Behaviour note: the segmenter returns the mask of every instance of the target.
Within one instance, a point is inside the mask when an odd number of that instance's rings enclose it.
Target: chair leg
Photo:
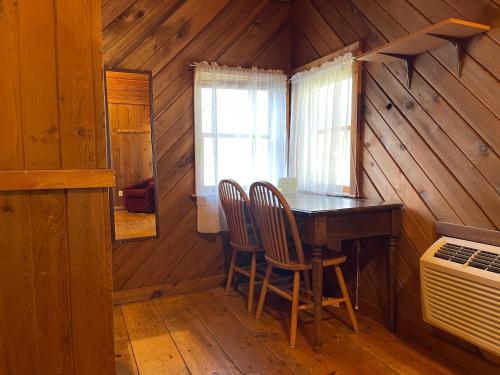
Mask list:
[[[272,265],[268,263],[266,270],[260,295],[256,311],[256,319],[259,319],[262,312],[263,307],[268,287],[269,280],[272,270]]]
[[[293,287],[292,298],[291,324],[290,337],[290,346],[295,347],[297,329],[298,311],[298,307],[300,288],[300,271],[294,271]]]
[[[353,328],[355,332],[358,332],[358,326],[356,317],[353,309],[347,289],[343,275],[341,269],[339,265],[335,265],[334,267],[343,298],[345,299],[345,302],[347,309]]]
[[[312,293],[310,278],[309,271],[307,270],[305,270],[303,271],[304,275],[304,283],[306,290],[306,300],[309,301],[310,301],[312,296],[311,291]]]
[[[234,269],[236,260],[237,252],[235,249],[233,249],[232,254],[230,265],[229,269],[228,274],[225,291],[225,295],[228,295],[230,290],[234,273]]]
[[[255,283],[256,271],[256,254],[254,251],[252,254],[251,263],[250,276],[248,294],[247,311],[249,314],[251,313],[253,308],[254,292]]]

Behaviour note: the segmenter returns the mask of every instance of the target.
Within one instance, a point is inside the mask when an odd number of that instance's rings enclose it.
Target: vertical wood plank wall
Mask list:
[[[105,189],[0,192],[0,374],[112,374],[114,369],[111,297],[111,246],[109,226],[108,197]],[[45,169],[93,169],[106,167],[103,112],[100,1],[41,0],[34,2],[7,0],[0,2],[0,56],[3,72],[0,82],[0,170]]]
[[[419,257],[433,241],[433,224],[437,220],[498,230],[500,223],[500,165],[498,157],[500,146],[500,103],[499,99],[500,51],[499,6],[494,1],[426,0],[296,0],[292,8],[293,27],[292,48],[293,67],[299,66],[360,39],[365,41],[364,49],[368,50],[441,20],[452,17],[490,24],[494,27],[491,31],[470,41],[463,63],[462,78],[455,75],[454,50],[450,45],[417,57],[410,91],[405,85],[405,68],[397,62],[386,65],[371,63],[364,65],[364,90],[362,129],[362,189],[367,197],[401,201],[404,205],[403,230],[398,259],[398,328],[402,334],[419,340],[435,351],[439,347],[443,355],[453,360],[468,364],[474,371],[480,369],[480,360],[442,340],[452,341],[472,351],[477,350],[448,336],[428,334],[432,330],[421,320],[419,280]],[[364,244],[361,296],[363,302],[361,311],[382,317],[386,284],[384,262],[375,255],[381,245],[372,241]]]
[[[194,192],[194,154],[192,70],[188,67],[189,63],[200,61],[214,61],[231,66],[258,66],[262,68],[280,68],[290,71],[291,26],[289,22],[290,5],[285,2],[262,0],[104,0],[102,7],[104,62],[106,66],[134,69],[151,70],[153,74],[154,108],[158,175],[158,184],[161,237],[157,240],[125,243],[113,246],[113,267],[115,292],[148,287],[152,296],[159,288],[153,287],[165,284],[176,284],[202,278],[219,282],[224,271],[224,257],[221,238],[202,237],[196,233],[196,212],[195,203],[191,197]]]

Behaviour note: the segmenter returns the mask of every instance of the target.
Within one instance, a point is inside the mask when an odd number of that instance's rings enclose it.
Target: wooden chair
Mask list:
[[[230,242],[232,249],[231,261],[226,286],[226,295],[228,294],[233,280],[234,272],[236,272],[249,277],[249,282],[247,308],[249,314],[252,312],[253,306],[255,282],[256,277],[262,278],[262,274],[257,274],[257,253],[263,251],[259,245],[258,238],[253,217],[250,208],[248,196],[239,184],[233,180],[221,180],[219,184],[219,198],[225,214],[229,230]],[[238,252],[244,252],[251,253],[251,258],[250,271],[236,265]]]
[[[267,182],[255,182],[250,189],[250,198],[251,206],[255,219],[260,231],[261,239],[265,252],[265,257],[268,263],[256,312],[257,320],[261,315],[266,295],[268,289],[287,299],[292,302],[290,338],[290,345],[295,347],[298,314],[298,310],[314,309],[310,297],[312,290],[307,290],[307,296],[304,303],[299,305],[300,287],[300,273],[312,269],[311,259],[312,255],[310,251],[304,251],[294,216],[286,200],[277,188]],[[333,266],[340,288],[342,297],[336,298],[323,299],[322,306],[336,305],[340,303],[345,303],[353,328],[357,333],[358,329],[357,323],[340,266],[347,258],[334,251],[327,250],[323,252],[323,266]],[[270,278],[273,267],[293,271],[293,285],[292,294],[270,283]],[[307,279],[306,274],[305,287],[309,289]],[[286,235],[291,232],[291,239]]]

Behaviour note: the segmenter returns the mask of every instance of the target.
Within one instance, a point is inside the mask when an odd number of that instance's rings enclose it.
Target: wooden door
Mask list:
[[[51,0],[27,1],[5,0],[0,4],[0,58],[3,72],[0,81],[0,124],[2,131],[0,138],[0,374],[112,374],[114,370],[111,293],[111,254],[107,186],[112,185],[112,174],[106,170],[105,137],[102,84],[100,0],[72,1]]]

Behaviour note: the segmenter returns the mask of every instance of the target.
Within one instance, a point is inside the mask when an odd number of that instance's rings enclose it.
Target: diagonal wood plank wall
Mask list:
[[[181,283],[186,281],[224,274],[224,257],[221,238],[217,237],[202,237],[196,233],[196,211],[194,202],[190,196],[194,191],[193,97],[192,71],[187,68],[190,62],[207,60],[234,66],[258,66],[262,68],[279,68],[290,71],[291,39],[290,6],[286,1],[252,0],[104,0],[102,8],[104,63],[109,66],[133,69],[151,70],[153,74],[154,104],[158,176],[161,235],[160,240],[135,242],[118,245],[113,247],[114,289],[120,291],[148,287],[152,295],[159,290],[156,285]],[[210,278],[207,282],[217,281],[221,278]]]
[[[471,1],[453,0],[296,0],[292,8],[292,66],[299,66],[363,38],[365,51],[451,16],[498,26],[486,34],[475,38],[468,44],[461,79],[455,75],[454,52],[451,46],[423,54],[417,58],[411,89],[405,88],[405,70],[399,62],[386,65],[370,63],[365,65],[362,135],[362,188],[366,196],[401,201],[404,205],[403,229],[398,262],[398,324],[400,332],[420,340],[431,348],[439,346],[447,358],[468,363],[472,371],[481,371],[482,362],[429,333],[430,328],[422,322],[420,310],[419,257],[433,241],[433,225],[436,220],[495,229],[500,225],[500,165],[498,157],[500,146],[500,108],[498,79],[500,74],[500,50],[499,7],[495,2],[486,0]],[[385,280],[385,265],[373,255],[380,244],[369,242],[364,245],[362,283],[362,310],[379,317],[384,306]],[[447,336],[448,341],[457,341]]]

